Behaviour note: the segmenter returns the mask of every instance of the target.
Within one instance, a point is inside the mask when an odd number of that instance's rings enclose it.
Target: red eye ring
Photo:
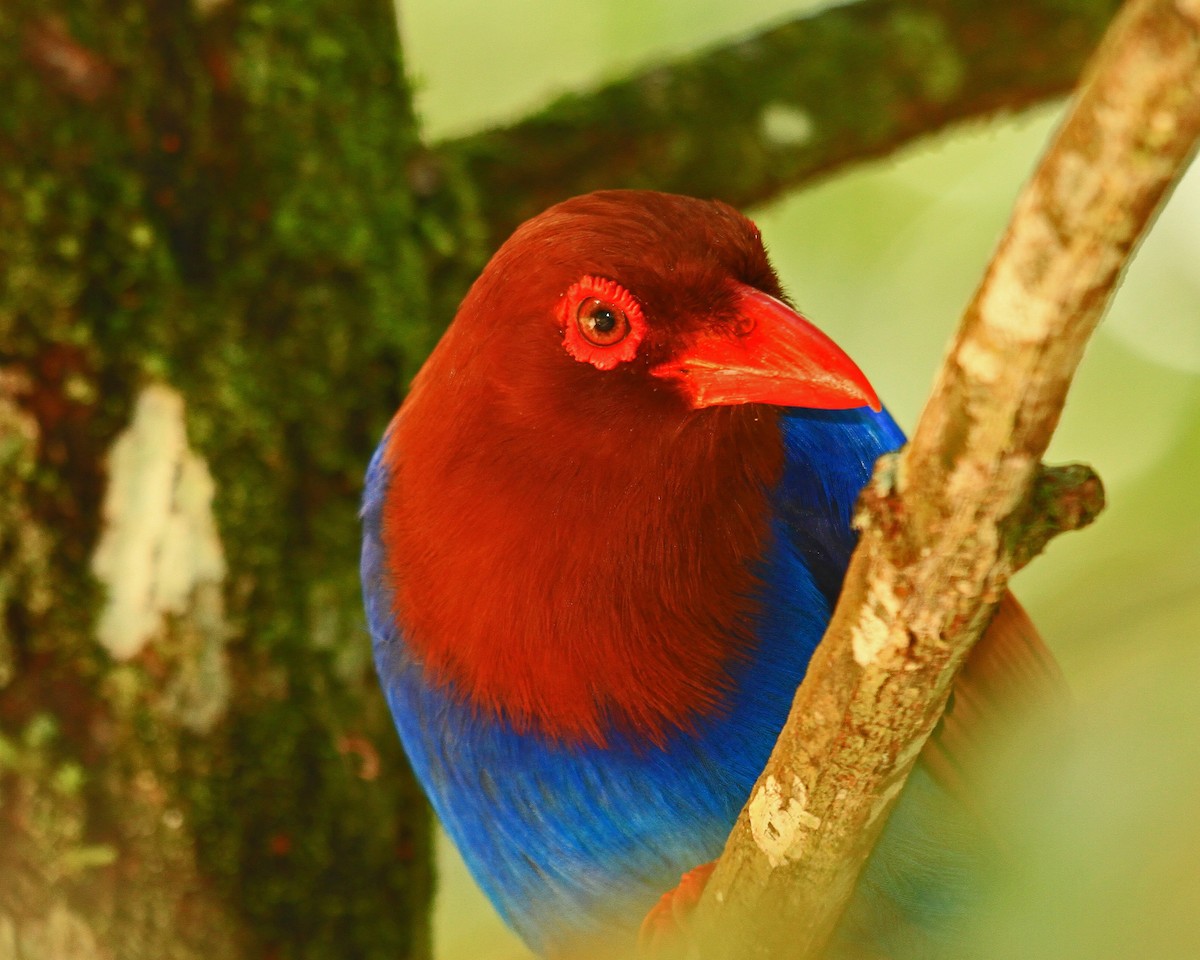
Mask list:
[[[623,286],[607,278],[584,276],[566,291],[559,303],[558,318],[562,325],[565,350],[576,360],[589,363],[601,370],[609,370],[634,358],[645,335],[647,327],[641,305]]]

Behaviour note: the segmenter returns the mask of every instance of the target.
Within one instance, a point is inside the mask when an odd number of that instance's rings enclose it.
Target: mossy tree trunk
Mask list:
[[[429,814],[408,776],[372,673],[358,587],[356,499],[365,462],[432,330],[479,261],[454,184],[419,175],[416,134],[390,5],[376,0],[228,3],[12,0],[0,9],[0,225],[0,659],[0,958],[422,957],[428,954]]]
[[[880,153],[958,119],[1022,107],[1067,89],[1115,5],[1114,0],[1017,0],[1007,5],[941,0],[864,0],[622,83],[558,103],[525,124],[429,149],[420,145],[387,0],[10,0],[0,5],[0,601],[0,960],[428,957],[430,817],[409,776],[373,676],[359,598],[357,500],[364,466],[410,375],[494,243],[526,211],[592,185],[646,186],[712,194],[714,164],[695,165],[696,150],[664,149],[661,128],[708,143],[706,104],[735,56],[757,83],[734,85],[753,118],[727,172],[734,202],[757,202],[841,163]],[[770,117],[809,115],[793,65],[832,76],[852,61],[860,84],[881,73],[888,121],[850,149],[838,123],[817,122],[801,137],[774,137]],[[870,53],[898,29],[921,53],[895,62]],[[580,149],[598,136],[621,155],[580,173]],[[954,61],[956,83],[924,83],[930,64]],[[847,123],[863,125],[858,96],[844,98]],[[662,96],[626,96],[648,84]]]

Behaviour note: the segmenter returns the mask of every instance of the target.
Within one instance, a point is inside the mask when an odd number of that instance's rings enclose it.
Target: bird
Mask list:
[[[524,222],[493,255],[416,377],[369,464],[364,485],[361,575],[377,673],[409,761],[444,828],[500,915],[537,955],[558,959],[629,955],[682,876],[714,861],[769,754],[835,604],[856,538],[850,515],[876,460],[906,440],[858,365],[786,297],[753,221],[720,201],[638,190],[604,190],[565,200]],[[1061,682],[1057,666],[1019,604],[1008,595],[955,685],[954,703],[920,757],[833,937],[830,957],[963,957],[963,918],[980,895],[979,866],[991,853],[971,796],[973,755],[998,718],[997,701],[1054,699]]]

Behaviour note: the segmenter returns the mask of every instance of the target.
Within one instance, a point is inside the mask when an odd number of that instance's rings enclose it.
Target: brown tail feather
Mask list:
[[[921,757],[934,776],[969,808],[975,806],[971,791],[987,753],[987,747],[1013,718],[1030,711],[1065,703],[1069,695],[1060,669],[1024,609],[1011,594],[1005,594],[985,634],[972,651],[955,684],[952,703]]]

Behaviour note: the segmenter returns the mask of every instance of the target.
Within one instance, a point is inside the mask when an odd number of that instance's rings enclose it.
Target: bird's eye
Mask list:
[[[598,346],[610,346],[618,342],[628,335],[630,328],[629,322],[624,311],[618,306],[595,297],[590,297],[580,303],[576,315],[576,321],[580,332],[587,341]]]
[[[576,360],[588,363],[600,370],[611,370],[635,357],[647,330],[647,323],[639,302],[628,290],[614,280],[589,275],[583,277],[564,292],[557,313],[567,353]]]

